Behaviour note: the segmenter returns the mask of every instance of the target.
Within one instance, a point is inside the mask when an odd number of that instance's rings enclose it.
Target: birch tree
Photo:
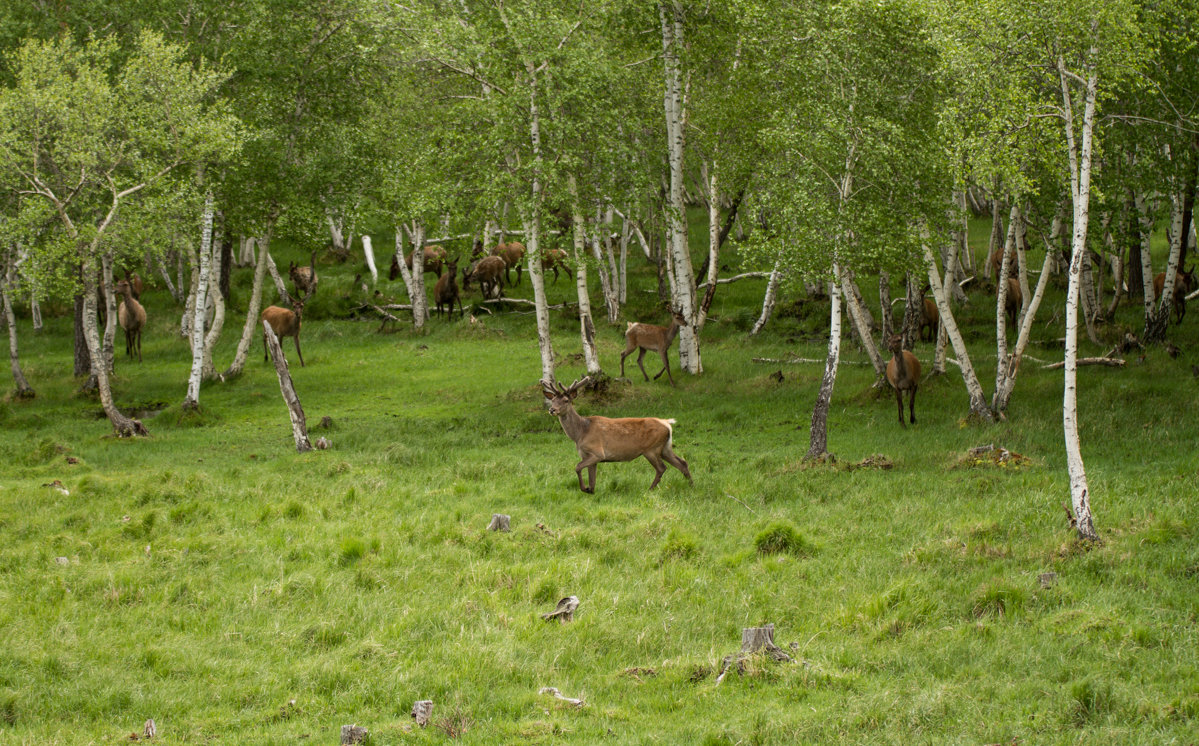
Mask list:
[[[83,287],[83,328],[103,408],[118,436],[146,434],[143,424],[120,413],[115,404],[96,320],[98,271],[107,251],[105,240],[123,212],[132,209],[140,193],[159,188],[184,165],[228,157],[237,143],[233,121],[223,109],[208,102],[224,77],[202,67],[197,70],[183,60],[181,51],[148,32],[139,38],[132,54],[123,65],[113,65],[117,50],[111,41],[93,41],[81,47],[64,38],[52,43],[29,42],[17,53],[17,85],[0,93],[0,183],[26,200],[41,201],[50,208],[58,231],[81,268]]]

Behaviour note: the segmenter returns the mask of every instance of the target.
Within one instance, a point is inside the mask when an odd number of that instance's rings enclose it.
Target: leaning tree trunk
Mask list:
[[[202,377],[205,352],[205,322],[207,306],[207,295],[212,273],[213,243],[213,197],[211,190],[206,197],[202,220],[202,230],[199,259],[199,271],[191,325],[192,366],[186,397],[182,407],[186,410],[199,408],[199,390]]]
[[[1002,247],[1001,259],[996,281],[996,336],[997,352],[996,391],[1001,387],[1000,381],[1007,367],[1008,350],[1007,337],[1007,314],[1006,309],[1008,293],[1008,280],[1012,270],[1011,261],[1015,254],[1012,250],[1016,242],[1016,229],[1019,218],[1019,208],[1014,204],[1011,209],[1006,240]]]
[[[234,358],[229,368],[219,376],[219,380],[228,381],[240,375],[243,371],[259,320],[263,285],[269,254],[269,249],[274,219],[268,221],[264,236],[260,239],[258,253],[249,304],[242,334],[237,347]]]
[[[781,259],[777,259],[769,277],[765,293],[761,312],[750,333],[751,336],[757,335],[764,327],[772,315],[777,296],[777,292],[781,279]]]
[[[859,341],[875,370],[876,376],[881,380],[885,375],[886,365],[874,341],[864,305],[861,301],[853,283],[851,270],[847,268],[840,271],[840,284],[850,319]]]
[[[297,451],[303,453],[312,450],[306,427],[306,418],[295,390],[286,359],[282,351],[280,343],[271,326],[267,321],[262,321],[264,341],[275,366],[283,398],[288,409]]]
[[[597,381],[604,375],[596,347],[595,332],[587,283],[585,247],[586,241],[584,221],[579,206],[576,178],[572,174],[567,178],[572,201],[573,249],[576,286],[579,308],[581,331],[581,341],[587,374]],[[602,261],[597,265],[602,279],[605,273]],[[611,298],[610,294],[605,290],[605,297]],[[532,264],[541,265],[538,260]],[[609,283],[603,282],[604,287]]]
[[[421,224],[415,222],[409,232],[409,238],[414,246],[412,253],[413,261],[412,270],[408,268],[405,258],[403,232],[410,228],[397,225],[395,229],[396,257],[403,281],[407,290],[412,308],[414,329],[422,331],[428,318],[428,307],[423,276],[423,246],[424,230]]]
[[[372,287],[378,284],[378,272],[374,255],[372,241],[370,236],[364,234],[361,238],[365,261],[372,278]]]
[[[1138,192],[1135,197],[1135,202],[1139,219],[1141,241],[1140,246],[1140,264],[1142,284],[1144,315],[1144,331],[1142,336],[1147,336],[1155,319],[1154,304],[1153,274],[1150,248],[1152,228],[1154,222],[1150,203]]]
[[[932,251],[927,242],[927,237],[925,233],[923,251],[928,280],[940,317],[940,323],[954,349],[969,397],[971,413],[983,420],[989,422],[993,419],[980,383],[973,368],[963,339],[952,312]]]
[[[613,260],[611,242],[605,235],[606,231],[603,226],[604,214],[597,208],[594,238],[590,241],[605,304],[608,324],[615,324],[619,317],[619,302],[616,283],[616,268]],[[584,247],[578,244],[576,238],[574,262],[581,275],[586,260]],[[573,174],[570,178],[572,198],[577,202],[577,189]],[[586,293],[586,280],[580,282],[576,275],[576,285]],[[576,213],[579,209],[577,203],[574,207]],[[591,304],[588,298],[588,310]],[[584,235],[584,245],[587,241]]]
[[[10,290],[13,285],[13,268],[10,263],[7,269],[7,276],[5,284],[0,286],[0,300],[2,300],[4,317],[8,328],[11,368],[16,388],[15,395],[17,399],[26,399],[35,397],[35,392],[24,377],[19,361],[18,340],[15,318],[12,308],[10,296]]]
[[[1169,235],[1171,240],[1161,296],[1152,316],[1152,323],[1147,325],[1144,342],[1154,342],[1163,340],[1172,315],[1175,284],[1183,247],[1188,239],[1183,234],[1183,209],[1184,197],[1176,193],[1171,196],[1173,203]]]
[[[1058,66],[1064,103],[1066,137],[1071,173],[1071,187],[1074,210],[1072,249],[1066,310],[1066,329],[1063,406],[1063,428],[1072,501],[1080,539],[1097,540],[1098,536],[1093,524],[1088,483],[1081,454],[1077,417],[1077,374],[1078,314],[1082,264],[1086,248],[1089,211],[1089,197],[1092,151],[1092,140],[1097,82],[1097,77],[1092,66],[1087,79],[1082,133],[1081,154],[1076,146],[1071,97],[1063,59],[1059,55]],[[1090,59],[1097,57],[1097,50],[1092,46]]]
[[[127,417],[116,408],[112,394],[109,372],[104,362],[102,346],[97,317],[98,296],[97,285],[97,268],[93,257],[88,255],[83,264],[84,283],[85,291],[83,309],[83,329],[92,365],[92,373],[95,377],[102,406],[118,437],[142,436],[149,434],[140,420]]]
[[[684,156],[686,111],[680,52],[684,48],[683,27],[683,10],[680,0],[664,0],[658,5],[662,27],[665,71],[665,92],[664,101],[670,173],[668,214],[669,222],[669,266],[672,282],[672,302],[674,309],[687,318],[688,323],[679,328],[680,369],[693,375],[702,373],[698,334],[694,325],[697,320],[694,275],[688,244],[686,213]]]
[[[828,415],[839,362],[839,355],[841,336],[841,291],[840,287],[841,273],[838,265],[833,263],[833,277],[829,284],[829,291],[831,308],[829,345],[824,373],[811,419],[809,449],[805,456],[805,460],[820,460],[829,456],[827,449],[827,429]]]
[[[225,249],[227,245],[222,241],[213,241],[213,249],[214,253],[211,269],[213,276],[210,281],[210,288],[215,290],[211,295],[214,310],[211,326],[204,339],[202,374],[203,380],[214,380],[217,376],[213,361],[213,353],[222,333],[226,310],[225,289],[228,277],[225,273],[231,269],[225,262]],[[220,261],[217,261],[218,245],[221,254]]]

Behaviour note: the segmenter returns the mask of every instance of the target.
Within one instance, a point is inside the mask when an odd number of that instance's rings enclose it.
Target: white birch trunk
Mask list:
[[[1088,71],[1082,127],[1081,153],[1076,143],[1072,101],[1063,58],[1059,56],[1058,67],[1061,86],[1074,211],[1073,234],[1066,313],[1066,329],[1063,408],[1063,427],[1072,502],[1079,536],[1090,541],[1099,539],[1093,524],[1088,483],[1082,458],[1078,431],[1077,386],[1078,308],[1083,257],[1086,251],[1086,239],[1088,226],[1092,139],[1097,81],[1093,68]],[[1098,55],[1093,46],[1089,55],[1092,60]]]
[[[1182,246],[1185,238],[1182,234],[1183,228],[1183,211],[1184,195],[1176,192],[1171,195],[1173,204],[1172,209],[1170,235],[1170,249],[1167,262],[1162,293],[1156,313],[1168,324],[1173,307],[1173,303],[1175,283],[1180,262]]]
[[[1142,272],[1142,284],[1144,312],[1144,324],[1146,332],[1150,329],[1154,318],[1154,302],[1153,273],[1150,249],[1153,222],[1151,206],[1142,194],[1138,192],[1133,199],[1138,211],[1140,226],[1140,233],[1142,238],[1140,256]]]
[[[619,272],[618,288],[619,286],[619,301],[621,305],[627,303],[627,270],[628,248],[632,235],[632,226],[629,219],[625,216],[622,220],[620,247]]]
[[[1013,213],[1015,225],[1014,242],[1017,265],[1017,278],[1022,294],[1022,300],[1021,315],[1027,311],[1031,297],[1028,276],[1027,259],[1025,250],[1026,238],[1026,224],[1021,210],[1017,207],[1013,207]]]
[[[781,278],[781,257],[776,261],[769,277],[764,297],[761,313],[750,332],[751,336],[757,335],[765,326],[772,314],[776,301],[777,291]]]
[[[606,310],[607,319],[610,324],[616,323],[619,317],[619,302],[613,280],[615,269],[605,257],[602,247],[602,215],[597,213],[596,231],[591,242],[592,254],[595,259]],[[578,281],[578,274],[585,273],[585,236],[581,239],[584,243],[579,243],[580,237],[576,236],[574,263],[576,267],[576,283],[582,291],[586,293],[586,283]],[[577,186],[573,173],[569,178],[573,207],[572,220],[577,219],[575,231],[578,235],[585,231],[577,202]],[[610,241],[607,256],[611,256]],[[582,295],[579,302],[582,304]],[[588,297],[588,310],[590,305]],[[590,309],[588,313],[590,319]]]
[[[838,265],[833,263],[833,278],[829,283],[830,309],[830,334],[825,369],[811,419],[809,448],[804,460],[819,459],[827,456],[827,420],[838,367],[841,336],[841,308],[840,271]]]
[[[376,286],[378,279],[378,272],[373,252],[372,241],[370,235],[363,235],[361,238],[365,260],[372,279],[372,287]]]
[[[221,381],[229,380],[240,375],[243,371],[259,320],[262,294],[273,224],[272,219],[260,241],[250,299],[242,334],[237,347],[234,358],[229,368],[219,377]]]
[[[401,272],[407,287],[413,314],[414,329],[421,332],[429,318],[429,308],[424,277],[424,244],[425,230],[423,224],[414,220],[411,225],[404,227],[413,246],[411,272],[407,268],[402,241],[397,232],[397,243]]]
[[[534,295],[535,313],[542,373],[541,383],[552,386],[555,381],[554,370],[554,356],[550,331],[548,306],[541,263],[541,219],[542,189],[541,182],[542,160],[539,109],[537,101],[538,84],[535,71],[530,64],[528,71],[530,78],[530,135],[534,161],[532,181],[532,204],[530,213],[524,223],[525,235],[528,241],[528,258],[530,279]]]
[[[18,338],[15,317],[12,308],[10,293],[15,284],[15,273],[12,261],[7,264],[5,281],[0,287],[0,300],[2,300],[4,317],[8,331],[10,352],[10,366],[16,388],[15,396],[20,399],[33,398],[35,393],[24,376],[19,360]]]
[[[587,282],[585,247],[586,241],[584,221],[579,207],[576,177],[572,174],[567,178],[572,201],[573,247],[573,254],[581,331],[581,340],[585,364],[588,375],[596,376],[596,380],[603,375],[595,340],[595,327],[593,321]],[[602,285],[607,286],[602,259],[598,265]],[[593,244],[598,259],[599,250],[598,241]],[[610,299],[610,295],[605,286],[605,298]],[[531,265],[540,265],[540,261],[532,261]]]
[[[701,332],[714,296],[719,272],[720,230],[720,196],[717,177],[717,164],[713,161],[707,182],[708,200],[708,236],[709,240],[708,263],[708,271],[705,283],[705,293],[698,310],[695,325],[697,334]]]
[[[113,279],[112,257],[106,253],[101,256],[102,275],[105,294],[105,328],[103,336],[103,358],[109,371],[114,371],[115,345],[115,336],[118,323],[117,314],[117,301]]]
[[[996,390],[992,402],[992,410],[998,418],[1004,419],[1008,407],[1024,352],[1031,337],[1031,332],[1036,313],[1042,300],[1050,276],[1053,259],[1052,250],[1047,248],[1046,256],[1037,285],[1023,315],[1017,340],[1014,350],[1002,366],[998,366]]]
[[[222,333],[225,319],[226,306],[224,297],[220,289],[222,281],[222,264],[220,254],[220,240],[212,240],[211,247],[210,271],[211,275],[209,284],[213,310],[212,323],[204,339],[202,374],[202,380],[212,380],[217,377],[213,360],[213,353]]]
[[[97,315],[98,299],[95,254],[97,249],[93,246],[81,265],[84,278],[83,330],[92,363],[92,374],[95,378],[102,406],[116,433],[121,437],[149,434],[140,421],[127,417],[116,408],[112,393],[109,372],[103,362],[103,353]]]
[[[679,328],[680,369],[693,375],[702,373],[698,336],[694,325],[697,320],[696,311],[694,274],[688,246],[686,213],[684,159],[685,135],[685,106],[679,50],[683,47],[683,11],[679,0],[664,0],[659,5],[662,28],[666,85],[664,99],[670,172],[669,207],[669,262],[674,309],[687,318],[689,323]]]
[[[924,258],[928,279],[940,317],[940,325],[946,334],[955,352],[970,401],[971,413],[988,422],[993,420],[990,410],[987,406],[983,390],[971,363],[967,349],[949,304],[942,280],[939,274],[934,256],[926,238],[923,247]]]
[[[886,364],[874,342],[869,322],[866,317],[865,310],[853,286],[850,270],[845,269],[840,272],[840,283],[851,322],[854,326],[857,336],[873,367],[878,377],[885,376]]]
[[[275,366],[283,398],[288,410],[297,452],[303,453],[312,450],[306,428],[306,418],[295,390],[286,359],[281,349],[281,345],[270,324],[265,319],[262,323],[265,343]]]
[[[207,294],[211,273],[213,246],[212,236],[213,230],[213,196],[210,191],[206,197],[202,221],[202,228],[197,289],[193,306],[193,316],[191,326],[192,363],[187,392],[183,407],[193,409],[199,407],[199,392],[203,369],[205,345],[204,332],[207,301]]]
[[[1018,206],[1013,204],[1010,211],[1007,234],[1002,249],[1001,260],[996,279],[996,341],[997,347],[996,390],[1000,387],[1001,378],[1008,366],[1007,323],[1006,303],[1008,294],[1007,280],[1011,271],[1011,259],[1014,254],[1013,250],[1016,242],[1016,232],[1020,214]]]
[[[194,319],[196,298],[198,287],[199,273],[196,257],[189,241],[187,248],[188,263],[191,269],[189,290],[180,326],[181,336],[188,340],[190,349],[192,342],[192,326]]]
[[[281,277],[273,258],[268,251],[267,262],[267,269],[277,290],[281,303],[285,306],[291,306],[291,298],[284,281]]]
[[[33,331],[37,332],[43,330],[43,320],[39,302],[35,291],[31,291],[30,302],[30,307]]]

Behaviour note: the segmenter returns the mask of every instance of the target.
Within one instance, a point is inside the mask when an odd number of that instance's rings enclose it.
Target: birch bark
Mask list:
[[[1066,332],[1063,407],[1063,427],[1072,502],[1079,535],[1084,540],[1098,540],[1098,535],[1093,524],[1088,483],[1082,458],[1078,430],[1077,381],[1078,310],[1083,256],[1085,252],[1088,223],[1092,141],[1097,85],[1097,76],[1093,68],[1089,70],[1085,85],[1084,111],[1081,134],[1081,152],[1076,141],[1072,98],[1063,57],[1059,56],[1057,62],[1062,94],[1070,172],[1074,220],[1068,292],[1066,307]],[[1098,50],[1092,46],[1089,57],[1093,60],[1098,56]]]
[[[197,288],[193,305],[193,315],[191,325],[192,367],[186,397],[183,405],[183,409],[197,409],[199,405],[199,392],[203,371],[205,347],[205,323],[208,289],[211,277],[213,246],[212,235],[213,231],[214,199],[210,191],[206,197],[202,220],[202,227]]]
[[[833,278],[829,283],[830,309],[830,334],[825,369],[810,423],[810,444],[804,459],[809,460],[823,459],[829,455],[827,449],[827,420],[838,367],[841,336],[841,310],[840,267],[834,262],[833,267]]]
[[[3,304],[3,312],[8,331],[10,354],[10,364],[16,388],[15,395],[17,399],[26,399],[35,397],[35,391],[28,383],[24,375],[19,361],[18,338],[15,318],[12,308],[10,295],[14,284],[14,268],[11,259],[7,264],[5,282],[0,287],[0,298]]]
[[[576,286],[578,300],[581,331],[581,340],[585,364],[588,375],[594,376],[597,381],[603,374],[595,344],[595,332],[587,283],[585,248],[586,241],[585,227],[578,200],[578,191],[575,177],[572,173],[568,178],[568,183],[572,202],[573,250]],[[602,260],[598,263],[598,271],[604,280],[604,266]],[[599,249],[597,241],[594,245],[598,259]],[[605,290],[605,299],[611,299],[611,294]],[[541,265],[539,261],[530,263]],[[607,286],[607,280],[602,285]]]
[[[940,317],[940,323],[954,349],[969,397],[971,413],[983,420],[989,422],[993,419],[980,383],[973,368],[963,339],[954,317],[931,249],[928,245],[926,239],[923,247],[924,259],[929,283]]]
[[[245,324],[231,366],[218,378],[223,382],[239,376],[243,372],[252,340],[259,321],[263,284],[266,273],[266,267],[269,254],[269,247],[273,230],[273,217],[268,223],[264,236],[259,241],[259,248],[250,298]]]

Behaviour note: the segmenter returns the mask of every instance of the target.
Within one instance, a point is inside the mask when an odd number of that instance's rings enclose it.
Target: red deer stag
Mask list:
[[[434,289],[434,296],[436,303],[436,312],[441,315],[443,306],[446,306],[449,319],[452,320],[453,305],[457,301],[461,318],[465,317],[461,302],[457,282],[457,268],[458,258],[453,260],[446,262],[446,273],[438,279]]]
[[[669,365],[668,351],[678,332],[679,327],[686,324],[686,317],[677,311],[673,311],[671,324],[667,327],[635,322],[629,323],[626,330],[626,349],[621,355],[621,377],[625,378],[625,358],[635,350],[639,350],[637,363],[642,371],[646,381],[650,381],[642,362],[646,351],[659,352],[664,368],[654,376],[654,380],[658,379],[663,372],[667,373],[672,386],[675,385]]]
[[[517,273],[517,286],[521,283],[523,267],[521,263],[526,250],[523,244],[514,241],[497,245],[491,252],[492,256],[500,257],[505,263],[505,279],[508,285],[511,286],[510,270],[515,266]]]
[[[135,349],[139,363],[142,362],[141,345],[142,330],[146,323],[147,316],[144,308],[135,297],[130,283],[126,280],[120,280],[115,287],[115,291],[125,299],[120,302],[117,311],[117,316],[120,326],[125,330],[127,346],[127,356],[132,357]]]
[[[272,306],[265,308],[261,315],[261,320],[268,322],[281,344],[283,338],[289,336],[294,338],[296,349],[302,368],[304,364],[299,339],[305,298],[296,298],[292,300],[293,310]],[[269,360],[266,338],[264,333],[264,362]]]
[[[585,378],[564,389],[557,381],[551,386],[543,383],[543,393],[548,402],[548,412],[558,418],[566,435],[574,441],[581,460],[576,467],[580,490],[586,493],[594,493],[598,462],[628,462],[644,455],[656,471],[649,489],[655,489],[666,469],[665,462],[677,468],[693,484],[687,462],[672,451],[672,427],[676,420],[653,418],[608,418],[599,416],[583,417],[576,412],[572,403],[578,392],[590,379]],[[588,469],[588,486],[584,487],[582,471]]]
[[[315,260],[316,252],[312,252],[309,267],[298,266],[293,262],[289,262],[289,276],[292,281],[297,295],[303,297],[306,301],[315,292],[319,279],[315,270]]]
[[[898,415],[901,426],[906,428],[903,413],[903,400],[902,395],[904,391],[909,391],[909,402],[910,422],[915,425],[914,406],[914,401],[920,378],[921,368],[919,360],[909,351],[902,349],[903,335],[894,335],[889,340],[888,349],[893,352],[893,357],[888,363],[886,369],[886,378],[890,385],[895,389],[898,408]]]
[[[478,281],[484,300],[488,299],[495,295],[495,291],[499,290],[502,296],[503,276],[505,267],[504,262],[500,257],[488,256],[463,269],[463,278],[462,291],[468,291],[472,281]]]
[[[1194,275],[1194,267],[1189,271],[1177,271],[1175,277],[1173,300],[1173,310],[1176,317],[1176,324],[1181,324],[1186,311],[1186,295],[1195,289],[1196,279]],[[1154,277],[1153,284],[1155,302],[1161,298],[1165,283],[1165,273],[1161,272]]]

